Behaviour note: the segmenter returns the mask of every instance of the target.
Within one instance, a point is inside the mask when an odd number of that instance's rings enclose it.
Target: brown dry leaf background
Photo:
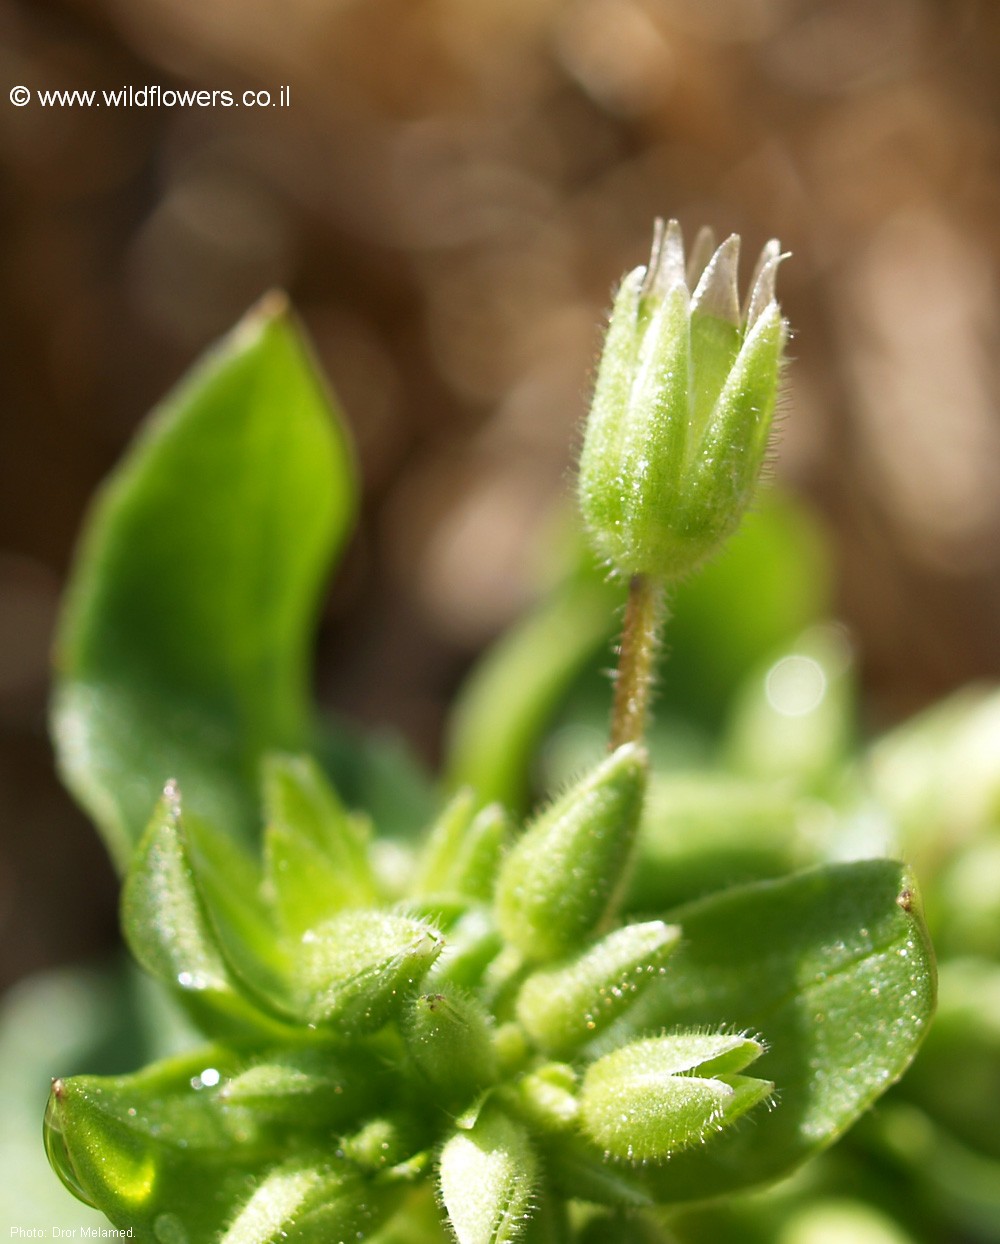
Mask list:
[[[447,699],[473,657],[537,592],[536,533],[571,490],[572,456],[613,281],[644,258],[654,215],[741,233],[748,254],[774,234],[795,257],[782,271],[782,301],[797,333],[776,475],[815,504],[834,537],[839,613],[856,632],[873,722],[888,724],[965,680],[1000,675],[1000,302],[996,283],[1000,236],[1000,7],[991,0],[252,0],[0,0],[3,371],[0,482],[0,975],[5,979],[104,947],[114,936],[114,883],[96,837],[56,785],[45,735],[48,651],[56,605],[86,501],[144,413],[190,361],[270,286],[288,287],[350,416],[366,484],[363,525],[330,595],[321,632],[318,681],[321,701],[368,724],[394,724],[433,763]],[[13,108],[5,95],[15,82],[38,88],[180,87],[291,90],[289,108]]]

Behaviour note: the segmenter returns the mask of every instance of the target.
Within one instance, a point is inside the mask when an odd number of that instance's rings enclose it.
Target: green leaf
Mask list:
[[[784,876],[795,869],[819,862],[815,829],[826,808],[792,794],[782,785],[747,781],[716,771],[656,774],[651,779],[636,846],[636,864],[631,873],[625,905],[628,910],[646,912],[689,901],[738,883]]]
[[[848,1241],[852,1244],[915,1244],[914,1237],[903,1229],[901,1225],[862,1201],[829,1198],[816,1200],[791,1214],[783,1225],[775,1244],[828,1244],[832,1241]]]
[[[905,1191],[908,1203],[915,1206],[918,1213],[946,1219],[952,1226],[954,1237],[996,1244],[1000,1239],[1000,1162],[956,1139],[949,1130],[923,1111],[894,1097],[864,1119],[858,1129],[869,1162],[884,1163],[887,1157],[908,1175]]]
[[[572,1133],[561,1133],[548,1138],[542,1150],[542,1157],[553,1184],[563,1195],[595,1203],[637,1208],[652,1206],[656,1200],[643,1180],[641,1168],[608,1162],[601,1151],[582,1136]]]
[[[783,782],[795,789],[824,793],[842,782],[843,765],[855,740],[855,690],[852,677],[850,645],[841,627],[828,624],[812,627],[745,680],[734,702],[724,746],[727,763],[732,770],[749,778]]]
[[[255,945],[266,956],[274,942],[252,924],[252,895],[243,894],[248,904],[244,909],[239,900],[239,869],[230,874],[236,901],[231,905],[238,923],[227,931],[221,915],[213,919],[204,886],[197,874],[176,788],[169,784],[134,855],[122,891],[122,927],[129,946],[138,962],[150,973],[173,990],[206,1031],[218,1036],[265,1036],[273,1040],[283,1035],[283,1025],[248,997],[246,989],[226,956],[226,948],[240,947],[239,956],[244,968],[252,958]],[[254,975],[273,981],[263,957]],[[212,887],[218,896],[218,880]]]
[[[457,850],[446,878],[446,885],[455,892],[468,898],[489,901],[492,896],[500,864],[513,833],[510,818],[502,806],[495,803],[482,808],[473,820]]]
[[[323,574],[350,526],[355,504],[353,473],[344,434],[331,419],[331,401],[284,299],[272,296],[252,312],[163,404],[101,493],[89,521],[58,637],[54,728],[61,770],[70,789],[96,821],[118,866],[123,868],[167,779],[179,779],[195,812],[249,840],[257,833],[257,764],[264,750],[304,748],[311,726],[308,687],[309,644]]]
[[[420,897],[444,892],[448,887],[448,878],[456,855],[471,824],[476,809],[476,794],[471,788],[465,787],[454,794],[429,829],[417,859],[417,870],[411,886],[412,894]]]
[[[905,868],[894,861],[872,860],[818,869],[780,881],[751,884],[691,904],[669,913],[684,931],[663,984],[651,990],[606,1041],[609,1049],[640,1027],[646,1030],[724,1026],[760,1033],[768,1048],[753,1070],[776,1084],[775,1108],[660,1167],[647,1167],[634,1174],[656,1201],[699,1200],[779,1178],[844,1132],[909,1065],[926,1031],[934,1007],[936,975],[914,881]]]
[[[442,1199],[459,1244],[510,1244],[522,1238],[531,1215],[538,1176],[537,1159],[525,1127],[497,1109],[487,1107],[470,1130],[457,1132],[445,1143],[440,1160],[440,1182]]]
[[[500,804],[490,804],[476,812],[476,794],[469,788],[463,788],[454,795],[432,825],[417,859],[416,877],[407,889],[416,898],[454,896],[489,901],[492,895],[500,862],[512,833],[510,818]]]
[[[323,1131],[276,1127],[249,1106],[225,1101],[224,1086],[240,1065],[235,1054],[213,1047],[151,1066],[136,1075],[117,1077],[79,1077],[54,1082],[46,1118],[46,1146],[55,1169],[89,1202],[98,1203],[115,1225],[153,1231],[139,1238],[211,1241],[246,1202],[248,1180],[259,1180],[275,1167],[293,1161],[306,1170],[313,1164]]]
[[[527,792],[527,773],[540,737],[571,683],[597,651],[609,643],[615,611],[622,599],[621,590],[608,582],[590,565],[589,556],[585,565],[532,614],[501,639],[474,670],[461,691],[450,718],[445,772],[449,786],[470,785],[483,801],[498,801],[515,810],[522,808]]]
[[[929,1116],[946,1127],[960,1142],[1000,1163],[1000,1132],[997,1125],[997,1104],[1000,1099],[1000,966],[994,961],[972,958],[953,959],[941,964],[939,1006],[935,1021],[919,1056],[900,1091],[910,1100],[919,1104]]]
[[[317,765],[310,758],[271,755],[264,760],[264,804],[266,817],[264,890],[270,900],[283,931],[296,942],[307,929],[345,907],[368,905],[378,900],[377,887],[368,862],[365,827],[342,806]]]

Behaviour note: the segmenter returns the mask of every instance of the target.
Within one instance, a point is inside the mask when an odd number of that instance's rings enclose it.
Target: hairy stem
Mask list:
[[[637,573],[631,580],[619,652],[609,744],[610,751],[627,742],[639,742],[643,738],[654,676],[654,666],[666,613],[664,584],[661,579]]]

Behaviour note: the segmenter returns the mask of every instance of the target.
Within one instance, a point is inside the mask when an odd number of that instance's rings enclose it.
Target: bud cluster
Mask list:
[[[615,1187],[626,1187],[635,1163],[660,1162],[709,1138],[771,1093],[771,1083],[741,1074],[763,1048],[748,1036],[651,1032],[628,1023],[634,1001],[668,985],[680,928],[660,920],[616,925],[616,900],[627,872],[646,781],[646,753],[627,743],[540,814],[511,846],[511,825],[499,807],[478,811],[466,792],[456,797],[432,829],[403,893],[381,872],[365,826],[348,814],[311,762],[272,757],[263,783],[268,826],[260,865],[182,810],[178,790],[169,786],[133,859],[122,899],[129,945],[142,965],[171,988],[216,1044],[127,1077],[57,1080],[46,1116],[51,1163],[76,1195],[102,1208],[115,1224],[166,1244],[302,1242],[365,1238],[431,1179],[459,1244],[500,1244],[532,1231],[544,1240],[573,1196],[600,1197],[599,1188],[580,1188],[580,1167],[616,1169]]]

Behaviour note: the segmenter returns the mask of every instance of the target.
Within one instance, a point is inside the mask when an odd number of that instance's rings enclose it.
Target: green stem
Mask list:
[[[666,612],[664,584],[660,579],[638,574],[631,579],[619,652],[609,744],[609,750],[614,750],[626,742],[642,742],[654,677],[654,667],[660,641],[660,635]]]

